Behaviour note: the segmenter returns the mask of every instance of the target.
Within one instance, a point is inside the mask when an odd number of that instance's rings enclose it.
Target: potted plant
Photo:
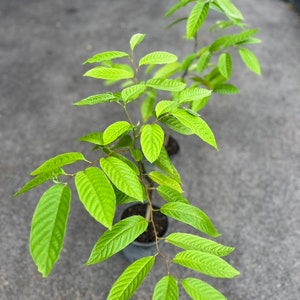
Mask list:
[[[94,219],[107,228],[95,245],[86,263],[88,265],[100,263],[127,247],[146,232],[150,232],[154,246],[154,252],[131,262],[113,285],[107,299],[129,299],[151,270],[157,257],[161,257],[166,267],[166,275],[158,280],[153,293],[153,299],[179,299],[178,285],[181,284],[188,295],[193,299],[226,299],[221,293],[205,282],[196,278],[177,278],[170,270],[170,264],[176,264],[210,276],[225,278],[232,278],[240,273],[221,257],[230,254],[233,249],[201,236],[182,232],[160,231],[156,222],[156,215],[171,218],[191,226],[201,233],[213,238],[219,237],[219,233],[210,219],[201,209],[191,203],[183,194],[181,178],[165,146],[171,131],[185,136],[195,135],[217,150],[217,145],[214,135],[208,124],[200,117],[199,112],[207,103],[213,94],[234,94],[238,92],[238,88],[228,82],[232,71],[232,60],[231,51],[237,51],[247,67],[255,73],[260,74],[259,62],[247,45],[261,42],[254,37],[258,29],[245,29],[242,14],[230,0],[208,0],[204,1],[180,0],[166,14],[166,18],[188,5],[191,9],[187,17],[175,20],[170,26],[180,23],[186,24],[186,38],[194,41],[194,49],[179,62],[175,54],[164,51],[154,51],[137,58],[135,54],[136,47],[145,40],[146,35],[139,33],[133,35],[129,41],[129,51],[108,51],[97,54],[86,60],[83,64],[96,64],[83,75],[92,77],[113,85],[110,91],[90,96],[73,104],[77,106],[93,105],[110,102],[119,106],[124,113],[121,119],[111,124],[103,124],[103,132],[93,131],[78,139],[93,145],[93,150],[100,154],[93,162],[80,152],[71,152],[60,154],[46,161],[30,173],[34,177],[16,192],[17,196],[50,180],[54,183],[41,197],[33,216],[30,235],[30,249],[33,260],[44,277],[48,276],[59,258],[63,245],[70,207],[71,195],[70,183],[74,181],[80,200],[85,208]],[[211,9],[215,11],[223,18],[211,28],[219,32],[218,37],[208,45],[199,46],[197,36]],[[140,212],[134,212],[132,206],[120,219],[115,218],[116,206],[129,203],[138,205]],[[161,249],[162,241],[178,247],[178,253],[172,258]],[[67,172],[68,166],[82,160],[85,167],[75,172]],[[157,193],[166,203],[158,208],[153,202],[153,193]],[[130,107],[140,106],[140,117],[132,113]],[[141,80],[139,74],[145,70],[147,80]],[[237,32],[222,34],[229,27]]]

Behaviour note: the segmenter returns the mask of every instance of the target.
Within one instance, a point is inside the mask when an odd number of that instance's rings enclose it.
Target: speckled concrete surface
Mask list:
[[[76,138],[100,127],[103,122],[108,124],[120,116],[117,107],[103,105],[101,109],[79,108],[70,105],[75,101],[104,89],[96,81],[81,77],[85,69],[80,63],[94,53],[112,49],[127,50],[127,41],[134,32],[148,33],[148,38],[140,48],[140,52],[161,49],[177,53],[181,57],[189,50],[182,46],[181,37],[184,33],[177,26],[161,36],[162,29],[167,23],[161,16],[174,1],[125,0],[121,1],[39,0],[0,0],[0,134],[1,163],[0,182],[1,205],[0,228],[1,233],[0,272],[0,298],[4,300],[105,299],[112,284],[128,263],[121,254],[101,264],[89,267],[82,266],[103,229],[90,218],[74,195],[64,248],[61,257],[49,279],[42,279],[29,255],[28,244],[30,223],[35,206],[43,190],[39,188],[14,200],[11,196],[27,179],[27,174],[44,160],[59,153],[78,150]],[[242,273],[235,280],[207,279],[231,300],[297,300],[300,292],[300,110],[300,16],[288,3],[279,0],[249,1],[236,0],[236,4],[243,12],[247,22],[261,29],[259,36],[265,43],[252,48],[261,61],[263,76],[259,78],[245,69],[239,59],[235,59],[235,79],[242,92],[234,97],[214,98],[203,112],[203,116],[214,130],[220,149],[218,154],[196,139],[182,140],[181,152],[175,159],[176,166],[183,174],[184,188],[191,201],[198,204],[212,218],[222,235],[220,241],[236,247],[236,251],[228,258]],[[151,299],[155,277],[163,274],[164,270],[156,268],[132,299]],[[172,221],[172,228],[179,230],[183,226]],[[178,269],[183,277],[191,273]],[[79,145],[79,150],[89,149],[84,145]],[[182,299],[188,299],[182,291]]]

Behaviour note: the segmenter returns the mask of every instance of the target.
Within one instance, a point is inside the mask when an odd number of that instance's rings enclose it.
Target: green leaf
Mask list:
[[[75,177],[75,182],[78,194],[81,201],[85,208],[94,219],[106,227],[110,229],[111,228],[115,212],[116,204],[116,199],[113,188],[111,184],[101,170],[95,167],[90,167],[83,171],[78,172]]]
[[[229,53],[222,53],[219,57],[218,63],[218,67],[221,74],[224,78],[229,79],[231,75],[232,69],[232,62],[231,57]]]
[[[236,45],[244,41],[249,39],[251,37],[258,32],[258,29],[248,29],[250,30],[245,30],[237,34],[233,35],[225,36],[226,43],[225,41],[224,46],[224,48],[230,47],[231,46]]]
[[[187,127],[195,134],[201,139],[205,142],[217,149],[217,145],[213,133],[205,121],[201,118],[197,116],[192,115],[185,110],[181,110],[179,109],[177,110],[172,112],[172,115],[177,118],[179,122],[180,122],[185,126]]]
[[[141,132],[141,139],[140,137],[141,147],[143,152],[147,160],[151,163],[155,161],[158,157],[161,151],[164,141],[164,132],[161,127],[157,124],[147,124],[142,127]]]
[[[152,88],[151,90],[147,92],[147,97],[142,101],[140,109],[143,120],[145,123],[152,115],[152,113],[155,101],[156,95],[155,91]]]
[[[130,203],[135,202],[136,202],[136,199],[133,198],[127,195],[120,191],[114,186],[114,190],[116,197],[116,203],[117,205]]]
[[[193,133],[193,131],[189,128],[184,125],[180,122],[174,117],[172,116],[167,116],[169,117],[165,117],[159,121],[169,128],[176,132],[177,132],[183,135],[192,135]]]
[[[138,175],[140,174],[139,170],[136,164],[124,156],[118,153],[112,153],[111,156],[116,158],[124,162],[125,163]]]
[[[131,127],[131,124],[126,121],[119,121],[117,122],[116,122],[107,127],[103,133],[103,139],[104,145],[107,145],[113,142],[123,134],[128,131]]]
[[[167,29],[169,29],[175,25],[183,21],[185,21],[189,18],[187,17],[182,17],[180,18],[179,18],[169,24],[166,28]]]
[[[111,93],[106,93],[104,94],[99,94],[90,96],[77,102],[73,103],[74,105],[79,106],[90,105],[94,105],[107,102],[111,102],[113,100],[117,98]]]
[[[79,138],[78,141],[82,141],[87,142],[98,145],[103,145],[103,133],[99,132],[92,132],[84,136]]]
[[[155,256],[147,256],[149,257],[144,257],[136,261],[129,266],[125,270],[113,285],[108,296],[107,300],[128,300],[132,295],[138,288],[147,276],[151,270],[155,261]]]
[[[186,6],[189,3],[194,1],[196,0],[181,0],[179,1],[166,12],[165,17],[169,17],[171,15],[176,11],[182,7]]]
[[[168,187],[172,188],[180,193],[184,192],[183,191],[179,183],[175,180],[169,177],[168,176],[156,171],[153,171],[149,173],[149,177],[155,182],[160,185],[168,186]]]
[[[212,56],[211,52],[208,50],[207,50],[203,52],[198,61],[197,66],[197,71],[198,73],[202,73],[205,69],[210,61],[210,60]]]
[[[173,109],[178,107],[178,103],[175,102],[170,100],[162,100],[158,102],[155,108],[156,117],[158,118],[163,114],[164,114],[173,110]]]
[[[109,157],[100,159],[100,164],[103,170],[115,186],[121,191],[129,196],[133,197],[135,199],[142,201],[144,200],[144,189],[140,182],[138,177],[136,173],[124,162],[117,158],[113,157]]]
[[[224,278],[232,278],[240,274],[234,267],[233,267],[220,257],[207,253],[195,250],[187,250],[177,254],[172,261],[175,263],[190,269],[213,277]]]
[[[137,216],[132,216],[122,220],[112,226],[111,230],[106,230],[99,239],[95,245],[87,262],[86,265],[90,265],[98,263],[105,260],[123,249],[132,242],[147,229],[148,225],[147,221],[144,217],[136,215]]]
[[[117,68],[111,68],[105,67],[99,66],[101,67],[96,67],[86,72],[83,76],[86,76],[98,79],[111,80],[117,81],[115,80],[129,79],[134,77],[134,73],[127,70],[125,70]]]
[[[212,254],[218,256],[225,256],[231,253],[234,249],[233,247],[228,247],[215,242],[208,239],[203,238],[199,236],[191,234],[176,232],[178,233],[173,233],[166,237],[166,241],[178,247],[182,248],[186,250],[196,250]]]
[[[82,153],[78,152],[67,152],[69,153],[64,153],[56,156],[46,161],[41,165],[33,171],[32,170],[31,175],[36,175],[47,172],[52,171],[58,168],[62,167],[66,165],[71,164],[77,161],[86,161],[86,160]]]
[[[182,194],[175,190],[167,186],[166,186],[161,185],[156,188],[159,194],[162,198],[168,202],[180,202],[184,203],[189,204],[189,202]]]
[[[103,52],[96,54],[84,62],[83,65],[89,63],[100,63],[104,61],[112,60],[113,59],[125,57],[129,57],[129,54],[119,51],[105,51],[107,52]]]
[[[145,92],[147,87],[145,84],[135,84],[137,85],[133,85],[122,90],[121,94],[122,98],[126,104],[127,103],[131,102],[134,100],[135,100]]]
[[[188,69],[192,64],[197,57],[198,55],[197,53],[193,53],[188,55],[182,60],[180,70],[183,71],[188,70]]]
[[[202,99],[210,96],[212,92],[213,91],[209,90],[203,88],[191,87],[192,88],[188,88],[179,93],[179,102],[182,103],[200,100]]]
[[[154,292],[152,298],[152,300],[177,300],[179,296],[179,293],[177,284],[177,280],[171,275],[167,275],[160,279],[157,283],[155,287]]]
[[[132,145],[132,141],[133,143],[132,137],[128,134],[123,136],[117,141],[117,143],[111,147],[112,150],[126,148],[130,148]]]
[[[207,300],[205,299],[214,300],[226,300],[226,297],[213,287],[207,283],[201,280],[194,278],[186,278],[180,281],[184,289],[189,296],[194,300]]]
[[[133,159],[134,157],[134,160],[138,162],[142,160],[143,159],[143,155],[141,150],[139,149],[130,149],[130,153],[132,157]]]
[[[200,100],[193,101],[190,105],[190,107],[193,111],[197,112],[199,111],[206,106],[207,102],[208,103],[210,99],[210,97],[206,97]]]
[[[186,34],[188,39],[195,38],[196,35],[199,29],[200,29],[206,18],[209,10],[209,3],[202,3],[204,2],[197,1],[195,5],[190,13],[187,21],[186,30]]]
[[[235,94],[239,93],[239,89],[235,86],[231,84],[220,84],[215,86],[213,91],[214,93],[223,94]]]
[[[131,51],[135,51],[134,50],[136,47],[138,45],[145,39],[146,35],[147,34],[136,33],[138,34],[135,34],[131,37],[130,42],[129,41]]]
[[[162,213],[172,218],[189,225],[200,231],[205,233],[210,236],[216,237],[220,235],[207,215],[203,211],[196,207],[192,205],[180,202],[171,202],[162,206],[160,210]]]
[[[48,189],[42,196],[35,210],[32,221],[30,236],[30,251],[33,259],[38,268],[38,271],[42,273],[43,277],[47,277],[52,270],[60,255],[62,249],[70,207],[71,197],[71,191],[69,187],[61,184],[57,184]]]
[[[157,51],[149,53],[148,54],[141,58],[139,62],[139,66],[143,65],[162,64],[167,64],[175,62],[178,59],[176,55],[169,52],[161,51]]]
[[[155,89],[168,91],[173,92],[177,92],[182,91],[185,87],[186,85],[187,84],[178,80],[172,79],[161,79],[157,78],[155,79],[149,79],[146,83],[147,86],[152,87]]]
[[[19,196],[19,195],[28,191],[44,183],[49,180],[54,179],[56,179],[57,176],[66,174],[65,173],[64,170],[60,168],[47,172],[43,173],[39,175],[38,175],[29,181],[20,189],[14,194],[14,197]]]
[[[234,4],[229,0],[216,0],[215,2],[222,10],[228,18],[232,18],[240,20],[243,20],[243,16],[242,14]]]
[[[246,48],[242,48],[238,50],[241,58],[247,67],[253,72],[259,75],[261,75],[261,71],[259,62],[257,58],[253,52]]]
[[[157,78],[164,79],[168,78],[174,74],[178,71],[180,67],[180,63],[176,62],[168,64],[167,64],[163,66],[155,72],[155,73],[152,78]]]

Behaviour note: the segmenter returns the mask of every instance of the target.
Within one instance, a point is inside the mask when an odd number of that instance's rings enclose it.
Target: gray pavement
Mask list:
[[[61,258],[49,278],[43,279],[32,262],[28,248],[30,224],[35,205],[44,189],[39,188],[16,199],[10,196],[28,179],[27,174],[44,160],[59,153],[78,150],[76,138],[97,129],[104,123],[108,124],[120,116],[117,107],[104,105],[100,109],[78,108],[71,105],[74,101],[106,89],[94,80],[81,77],[85,69],[80,63],[93,54],[107,50],[127,50],[127,42],[132,33],[141,32],[149,35],[140,52],[160,49],[176,52],[181,58],[186,51],[181,42],[182,30],[176,27],[161,36],[162,29],[167,23],[161,16],[174,1],[124,0],[120,1],[40,0],[0,0],[0,146],[1,151],[0,182],[1,205],[0,228],[1,235],[0,270],[0,300],[105,299],[112,284],[128,263],[121,254],[101,264],[89,267],[82,266],[103,229],[87,215],[74,194],[67,235]],[[212,218],[222,235],[219,241],[235,246],[237,250],[228,258],[242,273],[235,280],[207,279],[231,300],[297,300],[300,296],[300,59],[300,16],[288,3],[278,0],[250,1],[236,0],[235,2],[244,14],[247,22],[261,29],[259,36],[265,42],[252,48],[261,61],[263,77],[257,77],[245,69],[239,59],[235,60],[235,79],[242,92],[234,97],[214,98],[202,114],[214,130],[220,149],[218,154],[193,137],[182,142],[181,153],[175,158],[176,165],[183,175],[184,187],[189,199],[200,206]],[[164,274],[157,267],[132,299],[150,299],[155,278]],[[183,230],[182,225],[172,222],[173,230]],[[90,155],[87,145],[79,145],[79,149]],[[191,276],[190,272],[178,269],[182,276]],[[182,291],[182,299],[188,299]]]

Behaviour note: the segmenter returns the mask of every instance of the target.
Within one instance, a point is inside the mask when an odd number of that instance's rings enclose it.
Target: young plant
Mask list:
[[[46,190],[38,203],[32,220],[30,236],[30,250],[33,260],[44,277],[48,276],[59,258],[63,245],[71,201],[71,191],[69,184],[74,179],[79,198],[85,208],[94,219],[107,228],[95,245],[85,265],[97,264],[113,256],[138,238],[149,226],[153,228],[155,237],[156,251],[155,255],[143,257],[132,263],[114,283],[107,299],[129,299],[143,281],[152,268],[158,256],[163,260],[167,271],[164,277],[158,280],[153,293],[153,299],[179,299],[179,283],[192,299],[226,299],[223,295],[208,284],[196,278],[181,278],[170,271],[170,264],[176,264],[213,277],[230,278],[237,276],[239,272],[222,258],[232,252],[233,248],[222,245],[199,235],[177,232],[161,237],[157,233],[153,215],[158,210],[163,214],[178,221],[189,225],[212,238],[218,237],[219,233],[208,216],[199,208],[189,202],[183,194],[181,176],[170,159],[165,145],[168,138],[168,132],[174,132],[184,135],[195,135],[215,149],[217,145],[214,135],[208,124],[201,118],[198,112],[206,105],[213,94],[233,94],[238,92],[238,88],[228,82],[232,72],[232,62],[231,51],[237,51],[247,67],[255,73],[260,74],[260,67],[256,57],[246,46],[260,41],[254,37],[258,29],[244,29],[243,16],[230,0],[210,0],[205,1],[181,0],[166,13],[166,18],[190,3],[192,6],[188,16],[174,21],[170,26],[186,21],[186,38],[194,41],[194,50],[179,62],[175,54],[164,51],[154,51],[136,59],[135,49],[145,38],[145,34],[138,33],[132,36],[129,42],[130,52],[110,51],[99,53],[86,60],[83,64],[97,64],[83,75],[102,80],[110,84],[119,83],[117,90],[93,95],[73,104],[77,106],[96,105],[109,102],[120,107],[124,113],[121,119],[107,126],[103,124],[103,132],[91,132],[78,139],[93,145],[93,150],[100,154],[97,160],[91,161],[81,152],[70,152],[61,154],[47,160],[30,174],[34,177],[21,188],[15,195],[19,195],[38,186],[47,181],[53,180],[53,186]],[[218,30],[222,33],[228,27],[238,29],[238,33],[222,34],[209,45],[199,47],[197,37],[199,31],[211,10],[217,11],[224,18],[214,25],[212,30]],[[148,206],[145,216],[135,215],[114,222],[116,206],[121,204],[146,202]],[[174,257],[169,257],[161,248],[161,239],[181,249]],[[67,173],[66,166],[82,160],[87,165],[75,172]],[[159,209],[153,206],[153,195],[156,191],[166,203]],[[140,105],[140,117],[131,114],[130,107]],[[139,74],[146,70],[147,79],[141,82]],[[149,172],[149,165],[154,167]]]

